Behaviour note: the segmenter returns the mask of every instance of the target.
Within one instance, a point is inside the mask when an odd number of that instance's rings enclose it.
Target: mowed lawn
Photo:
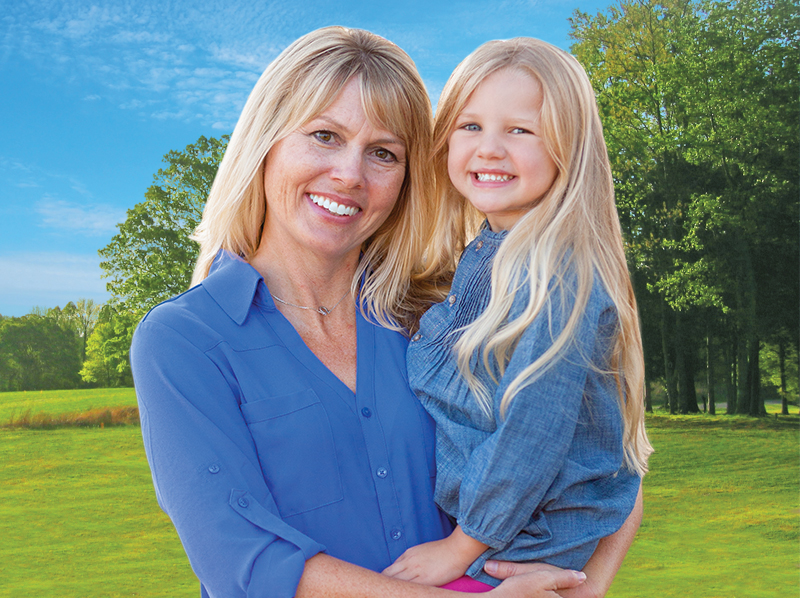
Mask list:
[[[794,415],[776,420],[773,416],[754,421],[744,417],[706,416],[682,417],[653,416],[648,419],[650,437],[656,449],[645,484],[645,521],[609,595],[613,597],[796,597],[800,591],[800,508],[799,419]],[[197,597],[198,585],[169,520],[157,507],[138,426],[67,428],[52,430],[0,430],[0,570],[0,597],[108,597],[131,596]],[[113,398],[123,402],[104,405],[95,400],[103,391],[68,391],[65,396],[53,392],[49,404],[43,392],[39,406],[52,413],[134,403],[132,390],[125,389]],[[8,421],[8,404],[26,393],[0,393],[0,423]]]

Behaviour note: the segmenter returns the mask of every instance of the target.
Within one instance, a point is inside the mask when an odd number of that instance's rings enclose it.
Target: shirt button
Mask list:
[[[362,415],[366,418],[370,418],[372,414],[370,409],[366,407],[364,407],[361,411]]]
[[[216,464],[214,464],[208,467],[208,471],[212,474],[215,474],[219,472],[220,471],[220,467]]]
[[[246,497],[242,497],[238,499],[238,503],[240,507],[245,508],[249,507],[249,502]]]
[[[383,478],[387,477],[388,473],[388,471],[385,467],[381,467],[377,469],[376,474],[378,477]]]
[[[392,539],[395,540],[400,540],[402,537],[402,531],[398,529],[393,529],[390,534]]]
[[[455,295],[451,295],[448,297],[448,301],[450,305],[452,305],[454,304],[456,300],[456,296]]]
[[[476,251],[482,248],[483,244],[484,244],[482,240],[480,240],[476,245]]]
[[[416,341],[420,340],[420,339],[422,335],[419,333],[416,333],[412,339],[412,341]]]

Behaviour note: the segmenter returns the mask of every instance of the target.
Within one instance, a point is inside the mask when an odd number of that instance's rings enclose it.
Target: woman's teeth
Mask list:
[[[477,180],[482,182],[489,181],[500,181],[505,182],[509,181],[515,177],[513,175],[499,174],[475,173]]]
[[[355,207],[350,207],[334,202],[327,198],[309,193],[309,196],[315,204],[324,208],[333,214],[347,216],[352,216],[359,212],[361,208]]]

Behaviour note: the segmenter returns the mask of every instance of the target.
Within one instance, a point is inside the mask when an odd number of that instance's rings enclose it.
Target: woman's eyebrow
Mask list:
[[[323,121],[336,128],[344,130],[349,132],[351,130],[347,126],[335,119],[325,115],[319,115],[308,122],[313,123],[316,121]],[[397,137],[384,137],[372,141],[373,144],[377,144],[386,145],[390,144],[405,147],[405,143]]]

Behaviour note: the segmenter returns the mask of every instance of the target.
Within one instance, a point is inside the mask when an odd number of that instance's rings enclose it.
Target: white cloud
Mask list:
[[[72,254],[57,252],[37,252],[0,255],[0,279],[4,280],[0,288],[0,314],[20,316],[28,313],[33,306],[52,307],[82,298],[90,298],[101,303],[108,300],[109,295],[105,289],[105,283],[102,279],[102,271],[99,266],[100,259],[95,255]]]
[[[45,227],[77,232],[88,235],[95,236],[107,235],[116,231],[116,225],[125,219],[124,211],[118,208],[101,204],[83,205],[55,199],[46,196],[36,204],[36,211],[41,217],[41,225]]]

